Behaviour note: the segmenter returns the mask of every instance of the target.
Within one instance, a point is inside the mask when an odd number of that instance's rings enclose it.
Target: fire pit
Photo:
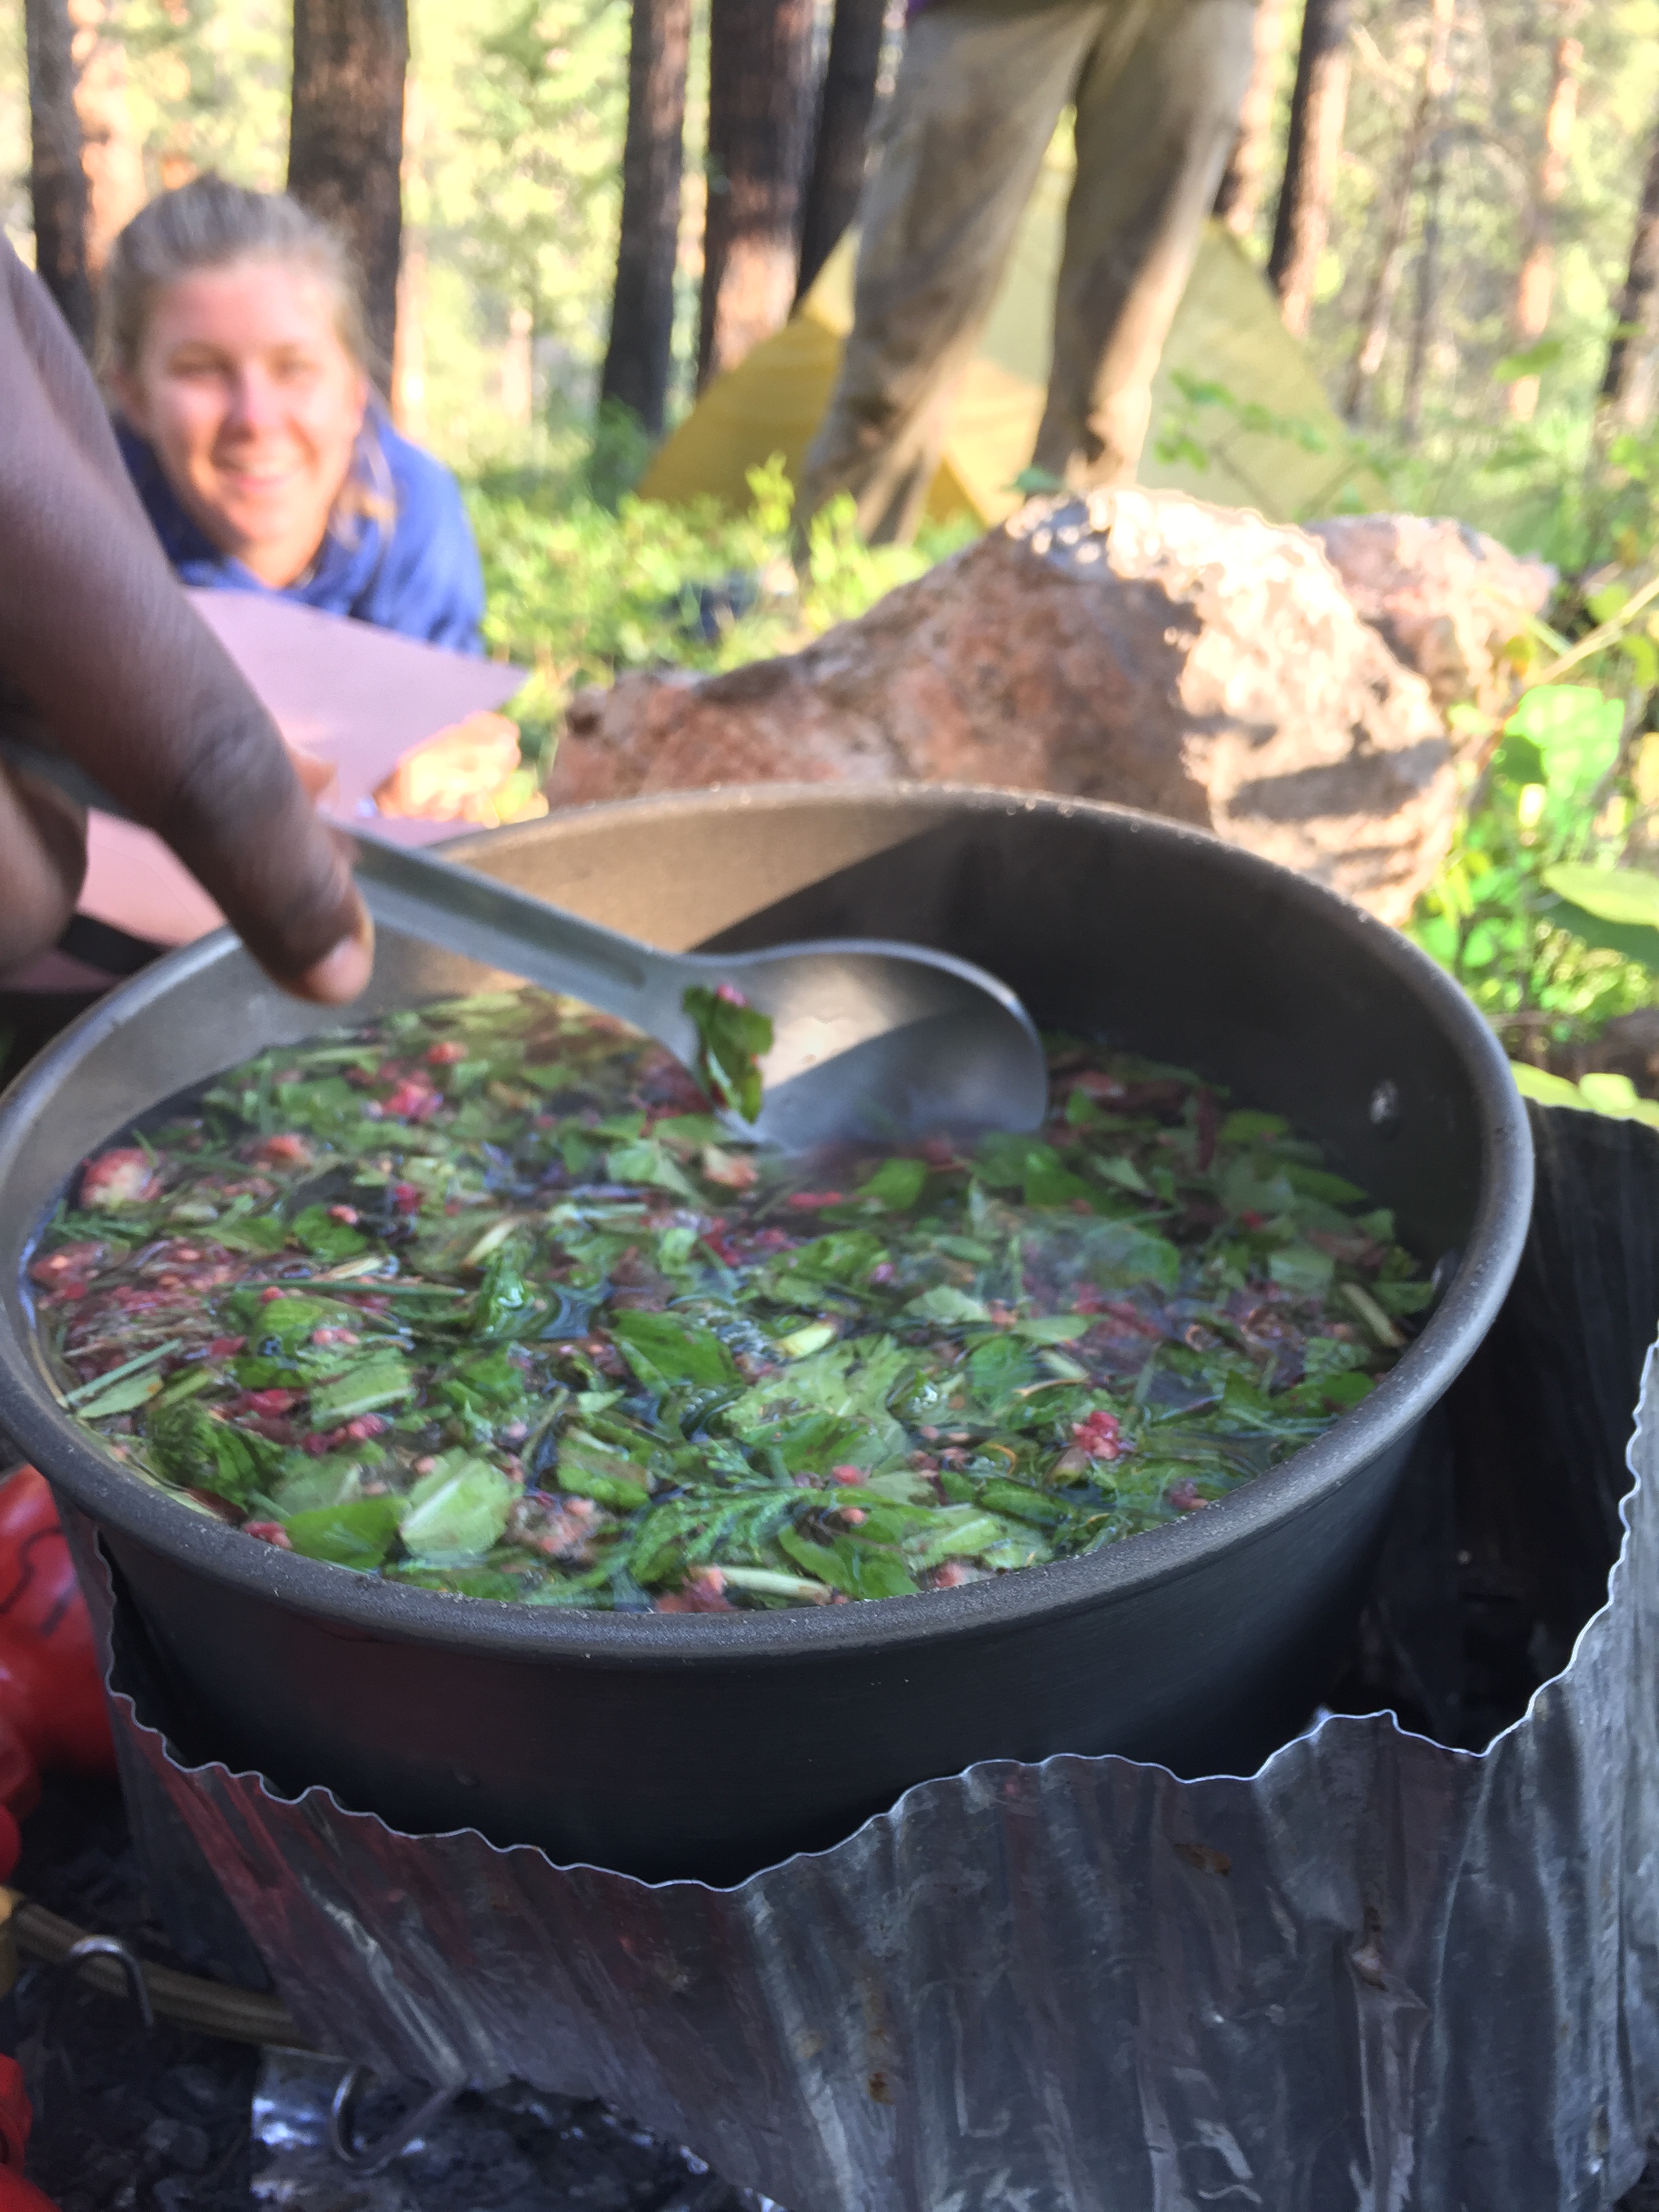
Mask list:
[[[1419,1340],[1364,1406],[1281,1467],[1202,1514],[1088,1557],[921,1598],[788,1614],[672,1618],[550,1613],[373,1581],[251,1542],[123,1475],[63,1418],[35,1349],[19,1262],[35,1224],[81,1156],[124,1121],[256,1049],[313,1032],[317,1015],[280,997],[224,936],[161,962],[95,1010],[21,1079],[0,1111],[0,1170],[10,1199],[0,1321],[0,1421],[98,1528],[173,1700],[185,1751],[260,1771],[286,1789],[324,1783],[343,1802],[415,1831],[465,1828],[645,1876],[732,1881],[793,1850],[831,1844],[914,1783],[983,1760],[1115,1751],[1190,1772],[1249,1770],[1305,1715],[1349,1626],[1387,1509],[1423,1418],[1479,1343],[1507,1287],[1526,1228],[1532,1159],[1522,1110],[1496,1045],[1463,996],[1395,933],[1304,881],[1200,835],[1116,809],[989,792],[774,788],[598,809],[478,840],[461,850],[489,872],[668,946],[747,946],[810,935],[884,934],[947,948],[1005,976],[1042,1020],[1198,1066],[1246,1102],[1286,1113],[1398,1218],[1401,1239],[1437,1267],[1443,1295]],[[483,984],[482,971],[410,941],[385,942],[368,1012]]]

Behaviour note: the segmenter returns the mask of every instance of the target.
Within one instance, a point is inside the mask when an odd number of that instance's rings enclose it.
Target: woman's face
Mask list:
[[[135,370],[115,380],[122,411],[152,446],[175,495],[218,548],[239,559],[265,583],[280,588],[304,573],[322,543],[334,503],[346,479],[368,398],[368,382],[339,338],[331,289],[302,265],[259,259],[186,275],[166,289],[154,305]]]

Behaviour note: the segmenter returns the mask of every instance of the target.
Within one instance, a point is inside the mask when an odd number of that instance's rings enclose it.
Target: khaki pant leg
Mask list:
[[[861,201],[854,324],[827,412],[807,456],[797,504],[798,540],[811,514],[842,489],[854,494],[862,534],[872,544],[914,536],[942,449],[949,404],[988,313],[1047,147],[1103,21],[1119,15],[1126,0],[938,0],[911,25],[874,172]]]
[[[1034,455],[1037,465],[1079,486],[1132,481],[1148,428],[1152,382],[1231,145],[1252,65],[1255,0],[1160,0],[1127,58],[1100,43],[1087,58],[1077,91],[1077,175],[1070,203],[1056,298],[1054,354],[1048,398]]]

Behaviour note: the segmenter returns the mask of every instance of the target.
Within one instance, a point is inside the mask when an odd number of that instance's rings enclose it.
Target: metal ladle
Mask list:
[[[335,822],[356,844],[356,881],[375,923],[578,999],[653,1036],[688,1068],[696,1068],[700,1036],[684,1000],[690,986],[732,986],[773,1023],[773,1044],[759,1062],[763,1088],[758,1119],[732,1126],[792,1153],[840,1140],[908,1141],[932,1133],[1034,1130],[1047,1112],[1045,1060],[1036,1029],[1016,994],[979,967],[934,950],[879,939],[819,940],[744,952],[668,954],[429,853],[395,844],[354,822]],[[0,756],[109,814],[125,813],[64,757],[8,739]]]

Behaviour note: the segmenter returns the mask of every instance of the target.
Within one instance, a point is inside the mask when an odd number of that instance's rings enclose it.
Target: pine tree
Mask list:
[[[609,342],[600,386],[601,398],[628,406],[653,436],[662,431],[672,360],[675,273],[678,258],[690,11],[690,0],[633,0],[619,237]]]
[[[1659,119],[1656,119],[1650,137],[1626,279],[1615,307],[1615,321],[1599,397],[1603,422],[1607,428],[1641,431],[1653,413],[1659,364]]]
[[[294,0],[294,58],[288,187],[293,196],[344,233],[354,250],[362,275],[368,332],[381,376],[388,375],[393,356],[402,228],[401,180],[403,114],[409,46],[406,0]]]
[[[1349,0],[1306,0],[1283,173],[1267,274],[1277,293],[1285,325],[1298,337],[1307,333],[1320,260],[1325,246],[1342,142],[1351,77]]]
[[[812,166],[803,218],[796,298],[804,297],[854,216],[863,183],[884,28],[884,0],[836,0],[818,113]],[[1265,9],[1282,7],[1284,0],[1261,0]]]
[[[76,71],[73,52],[74,31],[65,0],[24,0],[31,141],[30,185],[38,270],[82,348],[90,352],[94,329],[94,301],[87,257],[88,183],[82,163],[82,129],[75,101]]]
[[[708,192],[698,356],[698,386],[740,362],[754,344],[779,328],[788,316],[795,289],[811,93],[813,0],[711,0],[708,155]]]
[[[1344,405],[1348,421],[1357,423],[1386,352],[1394,303],[1403,269],[1413,192],[1422,154],[1449,91],[1448,58],[1457,0],[1434,0],[1418,92],[1382,206],[1378,254],[1362,319],[1360,340],[1350,372]]]
[[[1277,89],[1288,13],[1288,0],[1257,0],[1252,76],[1241,108],[1238,131],[1216,197],[1213,211],[1237,237],[1245,238],[1252,232],[1261,201],[1272,154]]]
[[[1577,117],[1583,47],[1575,30],[1583,13],[1583,0],[1557,0],[1557,34],[1553,47],[1551,87],[1512,314],[1512,332],[1517,349],[1523,350],[1542,339],[1548,327],[1554,292],[1553,213],[1565,187],[1568,155]],[[1516,420],[1530,420],[1536,409],[1540,380],[1530,372],[1512,381],[1509,392],[1509,411]]]

